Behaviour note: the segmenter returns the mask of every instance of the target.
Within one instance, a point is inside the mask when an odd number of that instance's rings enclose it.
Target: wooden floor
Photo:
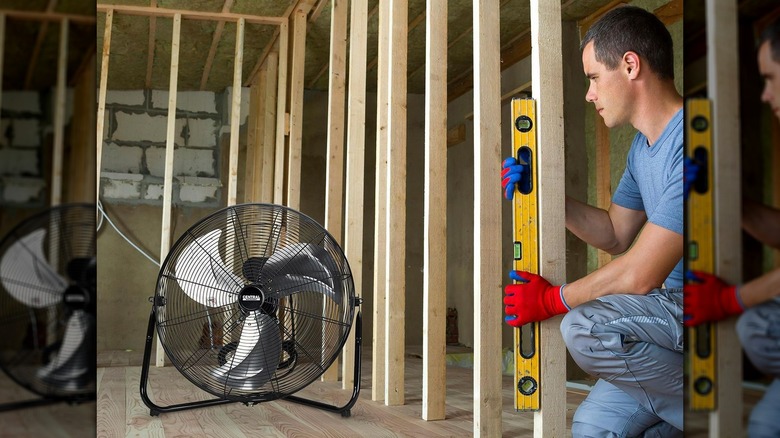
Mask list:
[[[141,402],[139,393],[140,363],[135,352],[103,352],[98,357],[97,437],[180,437],[405,437],[473,437],[472,369],[450,366],[447,370],[447,405],[445,421],[425,421],[421,419],[421,401],[422,361],[418,354],[407,354],[405,380],[406,402],[405,406],[387,407],[383,403],[371,401],[370,351],[364,354],[361,394],[350,418],[286,401],[267,402],[250,407],[238,403],[165,414],[155,417],[150,416],[148,408]],[[190,383],[172,366],[162,368],[150,367],[150,397],[159,404],[166,405],[213,398]],[[505,375],[503,387],[503,437],[533,437],[533,414],[514,412],[511,392],[512,378]],[[348,399],[351,391],[340,390],[340,384],[316,382],[295,395],[342,406]],[[706,437],[707,414],[686,415],[686,437]],[[583,389],[567,391],[567,436],[570,436],[571,418],[578,405],[587,394]],[[758,391],[746,391],[746,407],[750,406],[761,396]]]

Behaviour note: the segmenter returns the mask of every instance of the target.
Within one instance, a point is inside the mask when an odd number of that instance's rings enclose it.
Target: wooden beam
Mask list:
[[[390,1],[383,1],[379,3],[378,22],[378,59],[377,86],[376,166],[375,179],[374,270],[374,285],[372,379],[372,401],[385,401],[385,375],[386,359],[385,350],[386,336],[385,332],[386,310],[386,267],[384,261],[387,245],[385,232],[387,220],[386,208],[387,194],[388,111],[390,86],[389,81],[389,51],[391,34],[390,19]]]
[[[64,148],[64,133],[66,97],[67,65],[68,52],[69,20],[66,19],[60,22],[60,31],[56,86],[54,109],[53,159],[51,181],[51,198],[50,205],[55,206],[60,204],[62,200],[62,186],[63,170]]]
[[[386,184],[387,192],[386,207],[387,219],[386,223],[385,284],[386,289],[385,350],[385,404],[389,406],[404,404],[405,333],[406,255],[405,247],[406,237],[406,151],[407,113],[406,109],[407,93],[407,52],[408,0],[390,0],[390,31],[392,36],[389,41],[388,54],[389,89],[388,98],[388,129],[387,176]]]
[[[264,49],[261,55],[258,59],[250,74],[249,74],[244,85],[248,86],[255,81],[257,75],[267,56],[279,42],[280,29],[274,30],[274,32],[268,45]],[[287,21],[283,24],[287,27]]]
[[[466,127],[464,123],[461,123],[456,126],[448,130],[446,134],[446,143],[448,148],[454,146],[463,142],[466,138]]]
[[[234,56],[233,88],[232,95],[230,129],[230,146],[228,176],[227,205],[232,206],[237,203],[237,185],[239,145],[241,108],[242,84],[241,80],[243,61],[243,47],[245,22],[242,18],[238,20],[236,30],[236,40]]]
[[[500,57],[499,34],[500,6],[493,0],[474,0],[473,5],[473,26],[474,116],[474,323],[474,424],[473,436],[478,437],[494,437],[502,435],[501,412],[502,407],[501,384],[502,341],[501,337],[502,311],[500,298],[502,294],[501,251],[501,191],[496,189],[495,173],[501,158],[501,124],[499,55]]]
[[[325,227],[338,242],[342,242],[342,234],[343,218],[342,214],[344,181],[344,130],[345,122],[344,115],[345,107],[347,26],[348,16],[348,0],[332,0],[330,34],[330,67],[328,94],[328,120],[326,174],[325,205]],[[322,376],[322,381],[338,381],[338,359]]]
[[[66,202],[76,202],[93,203],[96,194],[94,181],[97,173],[95,164],[96,156],[95,150],[96,138],[92,135],[96,120],[96,114],[95,110],[96,100],[95,78],[96,74],[96,53],[93,51],[91,58],[91,67],[84,70],[75,83],[71,128],[71,151],[69,155],[69,169],[79,169],[79,171],[68,171],[68,189]]]
[[[654,10],[653,13],[667,26],[675,23],[679,21],[683,18],[683,0],[672,0],[667,3]]]
[[[287,22],[283,22],[280,26],[278,75],[277,88],[276,125],[275,136],[274,169],[274,178],[273,203],[281,205],[284,201],[285,154],[286,139],[287,135],[286,127],[287,113],[287,88],[288,74],[287,70],[288,64],[288,43],[289,31]]]
[[[225,21],[219,21],[216,26],[207,58],[202,75],[200,85],[200,91],[205,90],[206,85],[211,69],[214,57],[225,26]],[[234,0],[225,0],[222,9],[222,13],[228,13],[232,7]]]
[[[166,17],[171,17],[179,14],[183,19],[194,20],[219,21],[225,21],[236,22],[240,19],[244,19],[245,23],[249,23],[273,25],[278,25],[285,20],[283,17],[260,16],[256,15],[221,12],[211,12],[164,8],[143,6],[121,5],[97,4],[97,11],[102,12],[111,9],[118,13],[128,15]]]
[[[276,132],[275,131],[277,119],[277,82],[279,59],[277,52],[271,52],[267,58],[265,65],[267,70],[265,88],[262,92],[264,96],[263,105],[259,108],[262,112],[262,116],[261,120],[263,125],[262,136],[258,140],[262,142],[263,149],[261,168],[260,193],[259,202],[269,203],[273,203],[274,183],[274,165]]]
[[[553,284],[563,284],[566,280],[566,231],[564,217],[561,212],[565,211],[565,167],[563,113],[562,21],[560,3],[541,0],[531,0],[531,10],[532,60],[532,95],[536,98],[537,112],[537,144],[545,146],[538,150],[538,190],[539,250],[540,274]],[[541,392],[541,410],[534,413],[534,432],[536,437],[564,436],[566,431],[566,349],[560,330],[561,315],[541,322],[540,337],[541,367],[543,383],[539,388]]]
[[[91,40],[90,43],[89,48],[84,51],[78,66],[73,73],[71,78],[68,83],[69,86],[75,86],[79,80],[86,72],[87,68],[96,68],[95,60],[94,58],[96,54],[96,40]]]
[[[151,89],[152,72],[154,61],[156,34],[156,16],[149,17],[149,33],[147,57],[147,67],[145,79],[145,89]],[[150,0],[150,7],[157,7],[157,1],[155,0]]]
[[[715,258],[716,274],[732,285],[742,282],[742,250],[741,233],[738,228],[724,224],[740,224],[741,187],[740,168],[740,133],[739,124],[732,121],[740,119],[739,107],[738,54],[738,11],[735,2],[706,0],[707,47],[718,47],[709,52],[707,60],[708,94],[713,103],[712,125],[713,137],[713,174],[715,183],[713,193],[715,233]],[[716,371],[719,384],[715,386],[716,410],[710,413],[710,437],[743,436],[742,419],[742,398],[733,396],[733,382],[740,382],[742,377],[741,348],[735,329],[735,320],[731,319],[717,323],[716,334]]]
[[[307,26],[306,13],[299,10],[293,15],[293,36],[291,60],[290,85],[290,126],[288,160],[287,167],[287,206],[296,210],[300,210],[300,196],[303,122],[303,106],[305,50],[305,42]]]
[[[365,162],[366,74],[367,40],[366,38],[368,21],[367,12],[367,2],[358,1],[351,4],[350,28],[347,118],[347,158],[345,196],[346,200],[345,217],[345,233],[344,237],[345,253],[350,264],[357,297],[363,297],[363,251]],[[347,389],[354,387],[354,361],[355,351],[354,346],[355,330],[353,327],[346,342],[342,355],[342,388]]]
[[[325,5],[327,4],[329,0],[317,0],[318,2],[313,8],[309,16],[309,22],[312,23],[316,21],[319,17],[321,14],[323,10]]]
[[[30,60],[25,77],[24,89],[29,90],[31,86],[32,78],[40,53],[41,48],[48,29],[49,21],[43,21],[39,27]],[[52,12],[57,4],[57,0],[50,0],[44,12]]]
[[[265,126],[262,121],[264,112],[260,109],[265,105],[265,94],[264,92],[267,80],[267,70],[265,66],[261,69],[256,81],[250,87],[250,91],[249,112],[247,122],[247,131],[246,164],[244,174],[244,203],[253,203],[258,202],[260,197],[259,190],[262,171],[261,158],[266,146],[262,143],[263,131]]]
[[[4,14],[7,18],[11,18],[17,20],[38,21],[59,22],[68,19],[71,23],[80,24],[96,24],[96,19],[95,15],[84,15],[65,13],[54,12],[18,10],[6,9],[0,9],[0,14]],[[101,12],[107,12],[112,7],[102,8]]]
[[[426,3],[426,56],[425,95],[425,152],[423,262],[423,382],[422,418],[426,420],[441,420],[445,418],[446,382],[446,352],[447,232],[446,225],[447,203],[447,185],[442,183],[447,180],[447,150],[449,139],[447,128],[447,2],[431,0]],[[465,139],[465,125],[461,124],[463,133]]]
[[[423,12],[417,16],[408,23],[407,30],[407,40],[408,38],[408,34],[414,29],[421,23],[425,20],[425,12]],[[378,55],[370,61],[367,66],[367,70],[371,71],[370,70],[377,66],[378,60]]]
[[[610,153],[611,149],[609,128],[605,124],[603,119],[598,113],[594,113],[595,134],[596,146],[596,203],[598,208],[608,210],[611,203],[611,170]],[[612,256],[604,250],[597,250],[597,267],[601,268],[612,260]]]
[[[102,159],[102,151],[104,136],[105,109],[107,82],[109,65],[113,15],[113,9],[106,12],[103,43],[101,59],[101,72],[98,96],[98,104],[96,122],[96,166],[97,170],[96,181],[96,202],[99,202],[100,190],[100,176],[102,169],[101,165]]]
[[[176,13],[173,18],[173,28],[172,33],[168,107],[165,162],[163,193],[163,202],[160,251],[160,264],[163,264],[170,249],[171,231],[171,219],[172,197],[174,151],[176,134],[176,114],[179,56],[179,52],[182,16]],[[164,366],[165,353],[158,337],[156,353],[156,367]]]
[[[586,17],[578,21],[580,28],[580,38],[584,37],[591,25],[597,21],[603,15],[607,12],[619,6],[626,4],[628,0],[613,0],[606,4],[594,12],[590,14]]]

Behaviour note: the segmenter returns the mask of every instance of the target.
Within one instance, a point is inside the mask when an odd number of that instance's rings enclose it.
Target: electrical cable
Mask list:
[[[152,262],[155,266],[160,267],[160,263],[149,255],[133,242],[116,226],[103,208],[102,203],[98,200],[98,210],[100,217],[98,223],[97,230],[99,230],[102,225],[104,218],[108,223],[124,240],[145,257]]]

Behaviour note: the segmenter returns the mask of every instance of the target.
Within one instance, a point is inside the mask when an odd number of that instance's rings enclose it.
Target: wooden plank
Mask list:
[[[407,30],[407,40],[409,32],[410,33],[425,20],[425,11],[419,14],[413,19],[408,23]],[[367,70],[371,70],[378,65],[378,55],[370,61],[367,66]],[[376,11],[376,7],[372,12]],[[509,0],[503,0],[505,2]],[[411,74],[408,75],[411,77]],[[419,67],[422,68],[423,66]]]
[[[126,412],[126,392],[125,369],[120,367],[114,367],[110,368],[104,368],[101,374],[100,385],[97,395],[96,412],[96,435],[102,437],[121,437],[125,436]]]
[[[30,59],[25,77],[24,87],[25,91],[30,89],[32,80],[32,76],[35,71],[41,48],[48,29],[49,21],[43,21],[38,31]],[[57,0],[50,0],[45,10],[47,12],[52,12],[57,4]]]
[[[113,18],[113,10],[108,10],[106,14],[102,53],[101,58],[101,73],[98,94],[98,104],[96,122],[96,198],[96,202],[99,202],[100,190],[100,176],[102,169],[101,165],[102,159],[102,151],[104,135],[105,109],[107,81],[109,66],[112,24]]]
[[[227,205],[232,206],[236,204],[237,190],[239,142],[240,131],[242,83],[241,81],[243,61],[243,48],[245,21],[239,18],[236,28],[236,40],[234,56],[233,88],[232,95],[230,129],[230,143],[227,196]]]
[[[318,3],[313,8],[310,14],[309,18],[309,22],[314,22],[318,19],[321,14],[323,10],[325,5],[327,4],[329,0],[318,0]]]
[[[351,269],[357,297],[363,297],[363,255],[365,156],[366,83],[367,31],[368,20],[367,13],[367,2],[353,2],[351,6],[350,26],[347,119],[347,158],[345,195],[346,199],[344,241],[345,253]],[[342,353],[342,388],[347,389],[354,385],[355,327],[353,318],[353,326]]]
[[[272,25],[278,25],[286,19],[283,17],[275,17],[233,13],[225,12],[211,12],[177,9],[144,6],[122,5],[113,5],[97,4],[96,8],[98,12],[102,12],[112,9],[116,12],[121,14],[141,16],[172,17],[178,15],[185,19],[192,20],[223,21],[238,22],[239,19],[244,19],[245,23],[265,24]]]
[[[96,99],[95,79],[96,73],[96,53],[92,52],[91,58],[91,68],[85,68],[75,82],[73,102],[73,112],[70,131],[71,147],[68,169],[80,169],[80,171],[68,171],[67,194],[66,202],[80,202],[91,203],[96,199],[95,184],[95,177],[97,173],[95,164],[96,156],[96,139],[93,134],[96,121],[95,103]]]
[[[303,11],[296,11],[293,20],[293,34],[290,75],[290,124],[289,145],[287,169],[287,200],[286,205],[295,210],[300,210],[300,195],[303,123],[303,109],[305,50],[307,24],[306,15]]]
[[[707,62],[708,94],[713,103],[712,125],[713,137],[713,180],[727,183],[715,184],[713,195],[715,232],[715,258],[716,274],[732,285],[742,282],[741,232],[732,226],[721,226],[721,224],[740,224],[741,183],[740,174],[740,125],[732,122],[740,118],[739,110],[738,53],[738,14],[736,2],[706,0],[707,47],[718,47],[708,52]],[[719,322],[716,329],[717,373],[719,382],[740,382],[742,377],[741,348],[735,330],[735,319]],[[716,385],[716,410],[710,413],[710,436],[740,436],[744,433],[741,426],[742,398],[733,396],[733,386],[728,384]]]
[[[597,207],[607,210],[611,203],[611,170],[610,153],[611,149],[609,128],[605,124],[603,118],[597,113],[595,113],[594,121],[595,125],[596,155],[596,199]],[[597,266],[601,268],[612,260],[612,256],[604,250],[597,250]]]
[[[329,77],[327,149],[325,203],[325,227],[337,242],[342,242],[344,181],[344,144],[346,76],[346,59],[348,4],[348,0],[332,0],[330,33],[330,72]],[[338,381],[338,358],[322,375],[322,381]]]
[[[288,49],[288,40],[289,34],[287,22],[280,24],[278,77],[277,88],[277,95],[275,145],[274,162],[274,181],[273,202],[276,204],[283,204],[284,192],[285,160],[285,140],[287,136],[286,125],[287,113]]]
[[[262,171],[260,161],[263,154],[264,147],[262,140],[264,125],[262,121],[263,113],[261,109],[265,104],[264,100],[265,96],[264,92],[267,79],[267,68],[261,68],[260,73],[257,77],[257,81],[250,86],[250,93],[249,112],[247,122],[247,131],[246,164],[244,174],[244,203],[250,203],[257,202],[259,197],[259,185]]]
[[[276,135],[277,111],[277,80],[279,63],[278,52],[271,52],[267,58],[266,65],[267,70],[265,88],[262,92],[264,96],[264,104],[260,108],[263,115],[261,121],[263,125],[261,141],[263,146],[262,151],[261,172],[259,196],[259,201],[265,203],[269,203],[273,202],[274,185],[274,160],[275,152],[274,148]]]
[[[501,358],[502,343],[501,334],[502,314],[501,301],[496,298],[502,296],[501,253],[501,191],[496,189],[495,173],[501,158],[500,59],[499,32],[500,9],[498,3],[488,0],[475,0],[473,4],[473,17],[474,125],[474,321],[474,427],[473,432],[475,437],[494,437],[502,435],[501,411]]]
[[[560,2],[531,0],[531,12],[532,58],[532,93],[537,103],[537,142],[541,147],[538,154],[539,243],[540,274],[553,284],[563,284],[566,280],[566,236],[564,215],[559,214],[565,210],[565,171],[563,109],[562,25]],[[564,436],[566,428],[566,349],[559,329],[561,316],[541,322],[540,341],[542,379],[544,383],[540,385],[541,397],[541,410],[534,413],[534,437]]]
[[[118,368],[108,368],[122,370],[125,378],[125,398],[126,420],[125,434],[117,434],[118,436],[139,437],[157,437],[164,438],[164,433],[161,421],[159,416],[153,417],[149,415],[149,409],[142,401],[140,397],[140,393],[137,389],[141,376],[141,367],[122,367]],[[154,401],[153,388],[147,388],[148,394]]]
[[[214,57],[216,53],[217,47],[222,35],[224,29],[225,21],[219,21],[216,26],[212,39],[211,45],[208,53],[206,63],[202,75],[200,85],[200,91],[204,90],[209,77]],[[232,7],[234,0],[225,0],[222,9],[223,13],[229,12]]]
[[[447,2],[429,0],[426,5],[426,18],[425,136],[424,219],[423,268],[423,384],[422,418],[426,420],[440,420],[445,418],[446,380],[446,349],[447,235],[446,223],[447,205],[447,185],[442,182],[447,180],[447,150],[449,139],[447,128]],[[465,139],[465,124],[462,131]]]
[[[385,405],[392,406],[404,404],[405,314],[406,276],[406,180],[407,176],[406,151],[407,114],[406,110],[407,90],[407,52],[408,0],[392,0],[390,7],[390,29],[392,37],[389,43],[389,61],[388,125],[387,178],[386,182],[387,192],[386,206],[387,218],[386,226],[385,281],[386,293],[385,322]]]
[[[249,75],[244,85],[247,86],[255,82],[256,78],[259,73],[260,69],[269,53],[278,45],[279,41],[281,25],[280,23],[280,28],[274,31],[269,43],[267,44]],[[287,28],[286,23],[288,22],[284,21],[285,29]]]
[[[652,12],[667,26],[673,24],[679,21],[683,18],[683,0],[671,0],[667,3],[657,8]]]
[[[54,121],[53,158],[51,180],[51,194],[50,205],[55,206],[60,204],[62,200],[62,186],[63,170],[64,148],[64,125],[66,98],[68,43],[69,20],[65,19],[60,24],[59,50],[58,54],[56,86],[54,108]]]
[[[156,33],[156,17],[149,17],[149,34],[147,56],[147,67],[145,81],[145,89],[151,89],[152,71],[154,60],[155,49]],[[150,0],[150,7],[157,7],[157,0]]]
[[[386,227],[387,173],[389,82],[389,43],[391,36],[390,29],[390,1],[379,2],[378,23],[378,62],[377,85],[377,105],[375,195],[374,264],[373,336],[372,351],[372,401],[385,401],[385,332],[386,286],[385,281],[386,273],[384,259],[386,255]]]
[[[465,124],[461,123],[446,131],[446,141],[447,147],[454,146],[463,142],[466,138],[466,128]]]
[[[94,14],[88,15],[83,15],[67,13],[62,13],[54,11],[49,12],[43,11],[35,11],[8,9],[0,8],[0,14],[4,14],[5,16],[16,20],[35,21],[60,22],[66,19],[73,23],[84,24],[96,24],[96,18]],[[101,12],[107,12],[115,7],[112,5],[107,5],[101,9]]]
[[[160,264],[162,265],[170,249],[171,231],[171,219],[173,170],[175,139],[177,134],[175,125],[176,119],[177,88],[178,82],[179,55],[180,35],[182,15],[176,14],[173,19],[173,28],[172,33],[168,107],[165,162],[163,193],[163,202],[160,251]],[[155,363],[157,367],[164,367],[165,353],[161,343],[158,337],[156,347],[156,358]]]

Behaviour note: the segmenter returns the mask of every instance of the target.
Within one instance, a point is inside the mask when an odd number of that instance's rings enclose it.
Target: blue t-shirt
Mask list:
[[[625,208],[645,211],[649,222],[682,235],[684,229],[683,210],[683,111],[681,108],[672,118],[655,144],[648,146],[647,138],[641,133],[637,133],[628,152],[627,165],[616,191],[613,196],[612,202]],[[666,288],[683,288],[683,262],[682,257],[665,281]]]

